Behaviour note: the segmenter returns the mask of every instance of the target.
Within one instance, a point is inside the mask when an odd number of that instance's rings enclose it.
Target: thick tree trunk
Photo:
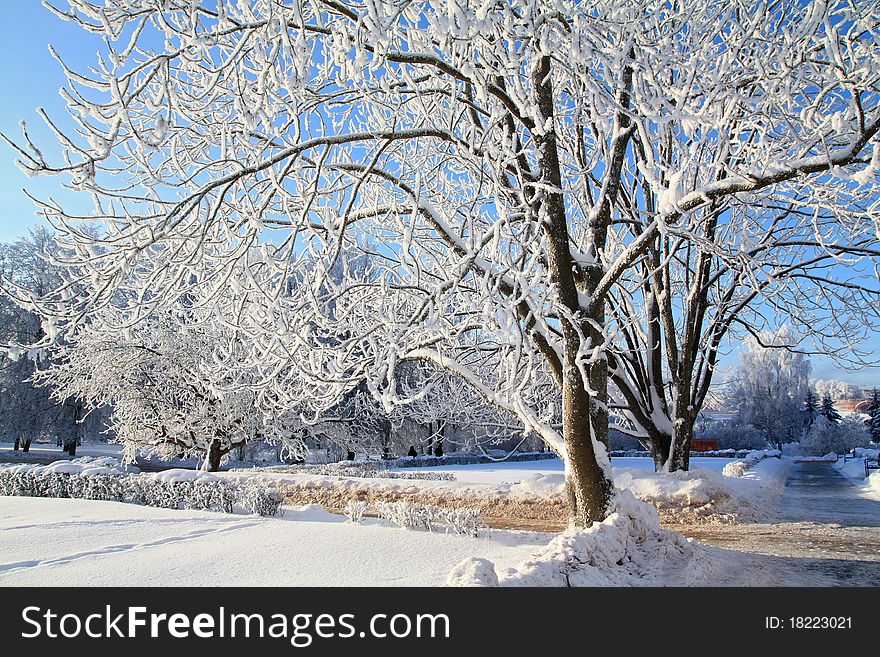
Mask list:
[[[222,454],[221,447],[221,443],[220,439],[216,438],[211,441],[208,449],[207,458],[207,470],[210,472],[215,472],[219,471]]]
[[[669,459],[672,441],[672,437],[666,434],[658,434],[650,439],[650,449],[652,458],[654,462],[655,472],[660,472],[665,470]]]
[[[671,458],[669,468],[669,472],[680,471],[685,471],[689,470],[689,460],[691,448],[691,441],[693,434],[693,423],[687,419],[680,418],[675,421],[675,433]]]
[[[573,372],[566,372],[563,394],[563,429],[567,452],[566,479],[570,504],[570,523],[576,528],[587,528],[594,522],[603,520],[607,517],[613,493],[612,482],[597,461],[593,440],[594,427],[601,433],[602,427],[591,422],[591,399],[584,387],[579,371],[575,368]],[[601,441],[597,434],[596,439]]]
[[[22,451],[25,452],[29,452],[29,451],[31,444],[31,439],[27,439],[23,442],[22,447]]]
[[[76,438],[72,439],[72,440],[65,444],[64,451],[66,451],[71,457],[75,457],[76,453],[77,446],[77,442]]]
[[[391,458],[390,446],[391,438],[391,429],[389,425],[383,432],[382,454],[382,458],[386,460]]]
[[[545,127],[535,133],[541,180],[549,189],[540,191],[532,200],[534,210],[546,232],[548,269],[551,283],[555,287],[559,304],[566,311],[560,318],[562,349],[560,384],[563,396],[563,436],[567,452],[566,477],[571,503],[570,523],[575,527],[584,528],[607,517],[614,490],[609,476],[598,463],[594,442],[608,444],[607,363],[603,352],[593,361],[584,365],[587,369],[585,382],[578,363],[579,356],[593,354],[594,348],[604,344],[605,311],[604,302],[592,298],[604,273],[599,262],[599,256],[605,245],[612,195],[605,199],[609,202],[591,217],[585,252],[595,260],[587,273],[584,293],[593,301],[589,310],[584,310],[574,274],[575,264],[572,259],[560,161],[554,124],[554,96],[551,77],[551,58],[548,54],[537,61],[532,72],[538,112]],[[621,172],[618,162],[613,164],[608,174],[612,179]]]
[[[435,445],[434,454],[439,457],[443,456],[443,447],[445,428],[445,422],[438,422],[438,434]]]

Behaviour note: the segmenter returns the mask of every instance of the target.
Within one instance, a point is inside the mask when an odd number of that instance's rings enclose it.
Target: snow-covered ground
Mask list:
[[[254,586],[406,586],[443,584],[453,567],[466,558],[476,556],[503,563],[519,563],[548,541],[547,535],[524,532],[493,531],[480,538],[405,530],[368,519],[361,525],[348,524],[342,516],[329,514],[319,507],[286,508],[283,517],[273,519],[197,511],[160,509],[120,503],[85,500],[0,497],[0,585],[49,585],[200,586],[211,585]]]
[[[317,506],[287,507],[281,519],[186,510],[172,510],[89,500],[0,497],[0,585],[235,585],[362,586],[498,583],[503,585],[564,584],[566,576],[573,584],[653,585],[761,584],[756,574],[735,575],[737,555],[720,554],[660,528],[656,510],[621,490],[621,512],[584,533],[553,534],[483,529],[479,538],[404,530],[370,518],[358,526]],[[623,468],[614,473],[624,487],[660,503],[683,496],[703,505],[706,491],[723,500],[739,489],[740,501],[755,500],[778,487],[784,462],[769,458],[741,478],[724,477],[717,469],[659,476],[645,469]],[[495,465],[463,466],[486,483],[435,481],[369,480],[372,485],[452,486],[468,490],[557,493],[563,473],[526,468],[526,478],[511,483],[514,463],[506,465],[506,478],[492,485],[487,479],[500,476]]]
[[[424,472],[447,473],[454,475],[456,480],[463,483],[490,484],[495,485],[520,482],[536,474],[559,474],[563,472],[563,462],[559,459],[547,459],[543,460],[518,462],[501,462],[486,464],[443,466],[419,469],[402,468],[395,471],[402,472]],[[611,460],[614,471],[622,468],[654,471],[653,459],[646,457],[616,457]],[[702,457],[695,457],[690,460],[692,469],[721,471],[725,465],[733,460],[728,458]]]

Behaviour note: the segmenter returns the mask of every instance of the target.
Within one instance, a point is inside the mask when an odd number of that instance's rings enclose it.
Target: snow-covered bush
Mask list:
[[[0,494],[14,496],[87,499],[105,501],[115,501],[162,508],[178,509],[183,508],[231,513],[236,505],[251,513],[266,516],[276,516],[283,500],[278,492],[250,481],[240,484],[219,478],[191,478],[187,479],[161,478],[144,474],[111,474],[90,472],[86,467],[78,471],[68,467],[66,471],[59,471],[51,466],[9,466],[0,468]]]
[[[376,507],[378,517],[389,521],[403,528],[409,529],[433,531],[435,523],[440,518],[439,507],[432,505],[422,505],[411,503],[405,500],[391,502],[377,502]]]
[[[474,508],[456,508],[454,509],[442,509],[441,514],[447,526],[447,530],[459,534],[473,537],[477,536],[479,524],[478,520],[479,514],[479,510]]]
[[[236,488],[238,494],[235,501],[250,513],[262,516],[274,516],[278,514],[283,501],[283,497],[277,490],[264,487],[252,481],[248,481]]]
[[[856,414],[845,417],[841,422],[832,422],[822,416],[816,418],[809,430],[805,432],[800,442],[802,452],[806,455],[819,456],[830,453],[844,453],[858,447],[864,447],[869,444],[870,436],[867,426]]]
[[[436,472],[396,472],[384,469],[384,464],[381,466],[374,463],[338,463],[311,465],[304,464],[296,465],[272,466],[260,469],[260,471],[275,472],[281,472],[287,474],[299,473],[315,475],[363,478],[378,478],[440,481],[455,481],[455,477],[452,473]]]
[[[471,508],[460,508],[448,509],[433,505],[420,505],[404,500],[392,502],[376,502],[377,516],[401,527],[408,529],[435,531],[438,527],[445,526],[448,531],[473,537],[477,537],[479,510]]]
[[[349,522],[359,524],[362,520],[368,506],[367,502],[356,500],[349,500],[344,510],[346,516]]]

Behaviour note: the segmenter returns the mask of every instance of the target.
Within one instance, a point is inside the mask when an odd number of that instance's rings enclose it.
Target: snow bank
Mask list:
[[[679,523],[705,523],[726,524],[763,519],[772,514],[787,479],[788,463],[775,458],[761,460],[741,475],[735,477],[717,472],[697,469],[688,471],[659,474],[635,470],[622,471],[616,474],[616,485],[630,491],[640,500],[652,503],[662,514],[666,522]]]
[[[866,481],[865,492],[866,496],[876,500],[880,501],[880,470],[874,470],[869,476]]]
[[[873,469],[869,470],[869,476],[865,477],[865,459],[875,462],[880,454],[880,449],[856,448],[854,452],[855,457],[847,460],[839,459],[833,466],[842,474],[847,477],[863,484],[862,494],[872,499],[880,500],[880,470]]]
[[[528,476],[520,481],[513,484],[503,484],[499,485],[499,490],[503,492],[505,491],[514,496],[521,497],[550,497],[564,495],[565,479],[564,474],[559,473],[545,474],[538,473]]]
[[[191,482],[197,481],[202,482],[215,482],[222,481],[223,478],[208,472],[195,470],[183,469],[178,468],[159,472],[152,474],[152,480],[168,483]]]
[[[447,579],[447,586],[456,586],[463,587],[467,586],[488,587],[492,587],[499,586],[499,580],[495,571],[494,564],[487,559],[480,557],[469,557],[455,566]]]
[[[731,462],[725,465],[721,473],[728,477],[741,477],[749,470],[763,460],[769,458],[781,458],[782,454],[779,450],[755,450],[750,452],[741,460]]]
[[[118,460],[111,457],[96,458],[92,457],[84,457],[72,460],[59,460],[46,465],[32,464],[23,464],[6,467],[4,470],[11,473],[28,472],[35,474],[63,474],[87,476],[106,475],[122,475],[127,471]]]
[[[677,534],[661,529],[657,511],[649,505],[639,501],[628,491],[617,491],[615,510],[606,520],[582,531],[569,530],[558,536],[531,558],[515,567],[498,571],[494,564],[485,559],[470,558],[458,564],[451,572],[446,582],[448,586],[625,586],[694,585],[709,583],[714,570],[706,548]]]
[[[863,458],[857,458],[844,461],[843,459],[838,460],[833,466],[844,475],[849,478],[861,481],[865,481],[865,462]]]
[[[747,469],[734,468],[735,476],[726,467],[724,473],[699,468],[671,473],[657,473],[637,468],[614,468],[615,487],[631,492],[639,500],[651,503],[661,512],[664,521],[680,523],[708,523],[725,524],[747,520],[767,518],[781,493],[787,477],[788,464],[776,458],[768,458],[759,451],[750,461]],[[499,492],[521,499],[538,498],[549,499],[565,497],[564,474],[534,474],[517,483],[499,486]]]

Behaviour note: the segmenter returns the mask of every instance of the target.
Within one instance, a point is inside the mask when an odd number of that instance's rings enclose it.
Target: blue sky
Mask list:
[[[19,121],[25,120],[35,140],[46,147],[47,156],[52,153],[50,146],[54,142],[36,113],[37,107],[43,107],[53,119],[65,126],[64,104],[57,91],[64,83],[64,76],[47,49],[50,42],[73,68],[82,68],[93,63],[101,44],[95,36],[81,31],[74,25],[57,19],[36,0],[19,0],[4,4],[4,20],[0,42],[0,84],[3,100],[0,110],[0,131],[14,138],[20,134]],[[37,220],[34,205],[21,190],[25,187],[37,197],[50,197],[75,203],[82,208],[88,207],[88,201],[62,189],[59,180],[50,178],[29,179],[14,164],[15,152],[4,143],[0,148],[0,242],[11,241],[27,233]],[[880,384],[880,367],[867,368],[857,372],[840,370],[826,359],[811,357],[814,378],[837,378],[865,385]],[[738,360],[735,345],[729,355],[722,359],[722,368],[728,368]],[[880,354],[880,335],[874,334],[865,347]]]
[[[0,87],[3,99],[0,109],[0,132],[16,140],[21,134],[19,123],[24,119],[33,138],[47,147],[46,155],[54,154],[50,146],[53,142],[37,112],[37,107],[43,107],[53,119],[66,125],[64,103],[57,92],[65,81],[61,68],[49,53],[48,44],[52,43],[60,54],[72,62],[86,64],[93,62],[100,42],[71,24],[57,19],[36,0],[24,0],[4,5],[4,20],[0,42]],[[74,195],[61,188],[59,179],[48,178],[30,179],[15,166],[16,153],[4,142],[0,148],[0,241],[10,241],[26,233],[37,221],[34,204],[21,190],[26,187],[34,196],[71,199]],[[87,200],[76,199],[77,203],[86,207]]]

